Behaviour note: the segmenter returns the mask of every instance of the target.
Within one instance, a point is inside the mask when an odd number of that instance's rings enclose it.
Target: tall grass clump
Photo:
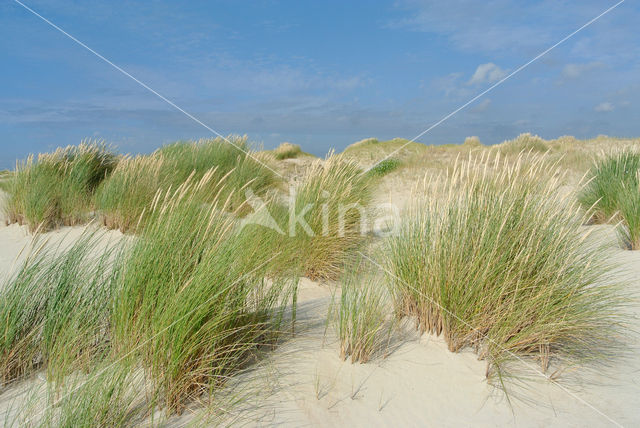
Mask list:
[[[640,250],[640,187],[631,183],[626,183],[620,193],[620,202],[619,211],[621,219],[617,226],[617,231],[622,242],[632,250]],[[640,180],[636,179],[636,183]]]
[[[289,231],[296,242],[295,246],[303,257],[302,263],[304,275],[312,279],[335,279],[340,275],[341,267],[347,258],[360,248],[366,237],[367,227],[367,209],[372,197],[372,187],[370,179],[355,163],[342,160],[335,156],[331,156],[323,162],[315,162],[309,169],[300,186],[296,191],[294,203],[290,205],[290,212],[299,215],[306,210],[308,214],[304,217],[309,227],[305,229],[298,224],[293,225],[290,217]]]
[[[625,194],[639,188],[638,172],[640,172],[640,152],[625,150],[605,156],[598,159],[587,174],[588,180],[578,196],[581,205],[592,212],[592,221],[599,223],[605,223],[615,218],[619,211]]]
[[[537,359],[544,371],[553,362],[570,366],[590,362],[604,362],[616,354],[615,339],[623,314],[617,285],[604,259],[603,246],[590,241],[581,227],[584,219],[575,202],[557,192],[561,175],[555,165],[550,165],[540,156],[520,155],[515,163],[497,158],[472,158],[467,162],[458,162],[450,173],[425,181],[425,189],[446,189],[444,194],[427,194],[416,202],[402,223],[398,234],[388,239],[385,248],[387,268],[393,291],[395,310],[398,315],[414,317],[420,330],[443,335],[451,351],[456,352],[468,346],[489,363],[487,377],[502,381],[513,361],[524,357]]]
[[[123,158],[108,179],[104,181],[97,191],[95,197],[97,206],[100,211],[103,224],[110,229],[119,229],[125,231],[135,230],[143,212],[150,207],[153,198],[159,189],[170,187],[169,181],[166,176],[171,168],[161,156],[138,156]]]
[[[232,144],[220,138],[190,142],[179,142],[162,147],[151,155],[126,158],[97,192],[96,203],[106,226],[126,230],[134,230],[137,226],[142,213],[149,209],[154,197],[158,191],[174,190],[188,179],[199,180],[207,173],[210,177],[207,186],[200,188],[197,198],[203,203],[210,203],[215,199],[229,199],[225,209],[241,214],[247,211],[245,190],[250,189],[254,194],[262,195],[277,182],[275,174],[261,161],[257,160],[256,153],[251,150],[245,137],[228,137]],[[224,180],[225,184],[223,189],[216,184]]]
[[[117,164],[118,158],[112,151],[101,142],[86,141],[79,145],[56,149],[54,153],[40,154],[36,159],[32,156],[25,161],[18,163],[14,172],[9,178],[5,186],[8,194],[5,210],[9,221],[28,225],[32,231],[38,228],[47,229],[60,225],[73,225],[86,221],[88,214],[92,207],[93,193],[102,180],[106,178]]]
[[[187,404],[202,397],[213,397],[229,378],[275,345],[285,321],[285,314],[296,314],[291,305],[297,283],[296,277],[267,275],[267,266],[276,253],[270,242],[256,242],[249,248],[244,245],[250,241],[233,213],[228,212],[228,198],[205,205],[198,196],[203,188],[213,188],[214,168],[199,180],[191,178],[175,189],[157,193],[135,238],[124,240],[123,245],[105,250],[96,246],[100,241],[92,233],[65,249],[45,247],[34,252],[2,288],[0,303],[0,372],[4,384],[13,382],[37,370],[44,370],[50,383],[56,409],[46,413],[54,425],[68,419],[70,425],[92,417],[115,423],[131,416],[131,391],[125,387],[131,378],[144,373],[145,400],[137,405],[150,412],[163,408],[170,414],[181,412]],[[114,383],[99,369],[111,370],[126,361],[130,373],[108,371],[121,380]],[[58,397],[68,395],[68,384],[82,385],[77,393],[58,403]],[[218,182],[219,195],[224,185]]]
[[[109,333],[109,311],[112,289],[119,271],[114,265],[119,256],[113,244],[100,247],[101,234],[97,232],[86,232],[80,239],[68,248],[61,248],[38,241],[34,242],[34,250],[0,289],[0,377],[4,385],[44,367],[49,379],[59,382],[67,374],[77,369],[85,369],[103,357],[106,350],[105,343]]]
[[[219,137],[214,139],[201,140],[197,142],[180,142],[168,145],[160,149],[155,153],[165,158],[168,164],[173,166],[171,173],[172,183],[175,185],[183,183],[193,172],[196,181],[215,167],[213,182],[219,182],[224,176],[228,194],[249,185],[255,194],[261,194],[275,182],[276,178],[273,171],[267,167],[265,163],[257,158],[257,153],[251,149],[246,137],[229,136],[226,140]],[[229,202],[231,209],[235,209],[244,202],[244,193],[238,191]],[[207,196],[211,199],[216,196],[212,193]]]
[[[114,345],[120,353],[133,353],[140,358],[153,383],[153,401],[166,408],[169,413],[180,413],[187,403],[207,393],[212,394],[232,375],[252,361],[260,350],[273,345],[281,330],[287,303],[291,298],[295,282],[286,278],[265,278],[267,263],[276,255],[268,242],[256,243],[249,249],[243,245],[247,240],[234,217],[227,212],[226,200],[214,200],[211,206],[202,205],[197,197],[200,190],[209,186],[216,173],[212,170],[197,181],[191,179],[173,191],[159,193],[153,202],[139,237],[131,250],[122,285],[116,295],[113,315],[114,331]]]
[[[394,326],[394,319],[389,316],[392,312],[390,296],[387,289],[380,276],[375,276],[375,271],[370,264],[359,261],[355,266],[346,269],[342,277],[339,298],[334,298],[329,310],[329,320],[334,325],[340,344],[340,357],[344,360],[350,357],[353,363],[358,362],[365,363],[378,356],[384,356],[389,348]]]
[[[603,157],[597,160],[587,175],[588,179],[578,196],[578,200],[585,210],[591,214],[591,222],[602,223],[613,221],[618,223],[618,232],[623,242],[632,249],[640,249],[640,153],[633,150],[623,150]]]
[[[284,142],[277,147],[274,151],[274,156],[275,154],[276,159],[281,160],[295,158],[302,154],[301,148],[299,145],[290,143],[288,142]]]
[[[463,143],[464,148],[465,147],[472,148],[479,148],[483,146],[483,145],[480,140],[479,137],[475,136],[468,136],[470,137],[466,137]]]
[[[147,413],[144,403],[145,380],[142,372],[136,368],[132,361],[124,359],[119,361],[106,360],[98,364],[85,373],[77,373],[67,378],[60,388],[48,388],[44,395],[46,400],[44,409],[39,406],[23,412],[21,426],[55,427],[66,427],[71,428],[84,426],[115,427],[138,426],[142,424]]]
[[[293,266],[302,274],[314,280],[334,280],[338,278],[346,259],[352,256],[365,240],[367,229],[367,207],[372,197],[371,177],[363,172],[354,162],[343,160],[333,154],[325,160],[317,160],[310,166],[298,187],[291,189],[286,205],[272,204],[267,209],[278,225],[279,231],[261,227],[254,233],[262,239],[277,243],[278,247],[284,248],[279,264]]]

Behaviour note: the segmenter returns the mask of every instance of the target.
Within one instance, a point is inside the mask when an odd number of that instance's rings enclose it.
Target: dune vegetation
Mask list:
[[[82,371],[99,376],[97,369],[103,366],[113,369],[132,358],[130,373],[119,373],[123,382],[138,369],[145,373],[148,411],[163,407],[168,414],[181,413],[185,405],[222,387],[230,376],[277,343],[277,337],[284,330],[285,314],[291,314],[290,305],[297,281],[293,278],[266,275],[266,266],[274,254],[269,242],[255,243],[251,251],[238,245],[246,240],[236,218],[227,212],[226,201],[214,199],[209,207],[199,203],[199,189],[209,185],[216,173],[214,168],[198,180],[191,178],[170,193],[158,193],[146,215],[149,219],[129,245],[113,246],[106,250],[96,248],[99,241],[94,233],[89,233],[69,248],[54,252],[35,252],[0,291],[1,338],[0,349],[0,373],[4,385],[17,381],[35,370],[43,369],[58,393],[65,390],[65,379]],[[128,397],[130,392],[117,390],[127,385],[112,385],[112,379],[103,377],[98,385],[94,377],[81,384],[99,399],[106,390]],[[89,421],[98,416],[109,403],[93,408],[95,402],[84,402],[82,419],[75,413],[66,416],[64,405],[58,417]],[[105,425],[120,422],[125,415],[116,406]]]
[[[290,143],[288,142],[284,142],[275,149],[274,152],[275,158],[279,160],[295,158],[301,155],[302,153],[301,147],[299,145]]]
[[[153,199],[158,191],[168,191],[177,187],[190,178],[198,180],[206,173],[211,174],[212,178],[207,185],[199,189],[197,197],[203,203],[209,203],[214,199],[229,199],[225,209],[232,210],[245,209],[245,188],[250,188],[255,194],[262,195],[277,182],[275,175],[269,166],[260,162],[250,148],[245,137],[230,137],[234,146],[220,138],[190,142],[180,142],[164,146],[149,156],[125,157],[110,176],[98,189],[96,197],[96,207],[100,214],[103,222],[107,227],[120,229],[126,231],[136,228],[144,210],[148,210]],[[226,185],[217,189],[216,184],[222,180]]]
[[[558,192],[560,170],[541,159],[522,155],[515,164],[505,160],[476,158],[456,164],[452,172],[426,182],[424,192],[402,223],[399,234],[388,239],[384,251],[384,259],[393,291],[395,310],[398,316],[414,316],[419,330],[443,335],[451,351],[456,352],[468,347],[488,362],[487,377],[503,381],[511,363],[524,357],[537,359],[543,371],[552,363],[571,366],[587,362],[605,362],[615,350],[613,338],[620,323],[622,299],[609,268],[600,257],[603,247],[586,243],[581,226],[585,220],[575,203]],[[432,189],[443,189],[442,195]]]
[[[346,267],[341,280],[341,285],[339,296],[335,296],[329,310],[328,319],[336,331],[340,344],[340,357],[344,360],[350,357],[352,362],[365,363],[372,359],[384,357],[389,351],[397,320],[392,314],[389,292],[376,267],[361,257],[356,262]]]
[[[584,209],[590,213],[592,221],[598,223],[614,222],[618,224],[618,232],[624,244],[634,250],[640,249],[640,152],[633,150],[625,150],[606,155],[597,160],[589,172],[586,184],[581,191],[578,198]]]
[[[241,151],[221,139],[173,143],[147,155],[121,156],[100,142],[87,142],[26,160],[2,180],[6,190],[8,219],[40,232],[63,225],[94,223],[130,233],[105,243],[106,229],[92,225],[70,245],[51,246],[36,232],[32,251],[0,287],[0,381],[5,388],[39,373],[46,379],[44,399],[20,416],[20,424],[35,426],[128,426],[151,423],[188,412],[191,405],[207,405],[229,395],[228,386],[296,334],[298,283],[302,276],[330,288],[334,298],[321,320],[337,335],[339,358],[363,364],[387,356],[398,339],[400,322],[411,319],[419,331],[442,335],[452,353],[470,348],[487,363],[487,377],[506,390],[507,381],[533,362],[544,372],[553,367],[554,377],[565,369],[607,363],[620,354],[618,336],[625,323],[624,295],[603,254],[607,249],[584,230],[589,221],[619,223],[618,233],[633,248],[640,248],[640,156],[630,149],[598,157],[599,139],[585,145],[569,139],[547,140],[525,134],[497,146],[483,146],[477,137],[469,137],[464,144],[436,147],[411,142],[408,153],[392,153],[409,141],[366,139],[351,146],[343,153],[305,162],[279,162],[302,154],[299,145],[266,152],[252,152],[245,137],[231,137]],[[382,239],[371,232],[377,209],[372,204],[378,184],[420,171],[423,176],[395,233]],[[582,168],[592,159],[598,159],[579,195],[565,189],[567,158]],[[302,170],[289,190],[272,169],[287,164]],[[619,147],[631,146],[631,140],[620,140]]]
[[[298,267],[301,274],[315,280],[334,280],[338,278],[345,263],[366,241],[367,219],[367,207],[372,197],[372,181],[355,163],[344,160],[334,154],[323,161],[315,161],[307,170],[299,186],[295,188],[289,196],[288,207],[276,206],[269,209],[283,233],[270,230],[265,232],[281,242],[281,246],[290,248],[291,257],[288,262]]]
[[[397,169],[402,165],[401,161],[395,158],[387,158],[374,165],[369,171],[370,174],[376,176],[380,177],[384,176]]]
[[[30,157],[25,161],[17,163],[15,172],[8,177],[5,188],[9,196],[4,208],[9,222],[15,222],[28,225],[32,231],[39,228],[46,230],[61,225],[70,225],[79,224],[87,221],[88,214],[91,209],[95,190],[116,166],[118,159],[114,152],[103,143],[88,140],[77,146],[71,146],[57,149],[54,153],[41,154],[36,158]]]

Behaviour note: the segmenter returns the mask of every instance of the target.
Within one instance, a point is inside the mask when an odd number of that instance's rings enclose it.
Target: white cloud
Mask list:
[[[567,79],[575,79],[590,71],[600,68],[604,67],[604,64],[601,62],[591,62],[589,63],[580,63],[568,64],[563,68],[562,73],[563,77]]]
[[[495,64],[490,62],[491,63],[482,64],[478,66],[475,72],[471,78],[468,83],[471,84],[494,83],[506,76],[507,72]]]
[[[598,112],[609,112],[614,110],[614,107],[612,103],[608,102],[602,102],[595,107],[594,110]]]

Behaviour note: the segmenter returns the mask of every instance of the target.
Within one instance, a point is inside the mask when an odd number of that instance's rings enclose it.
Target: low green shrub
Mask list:
[[[403,164],[400,160],[393,158],[389,158],[381,161],[374,165],[368,172],[370,175],[380,177],[384,176],[393,171],[399,168]]]

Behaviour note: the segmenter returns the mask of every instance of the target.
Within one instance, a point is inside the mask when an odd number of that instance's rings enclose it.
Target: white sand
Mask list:
[[[271,374],[273,393],[257,396],[255,405],[260,407],[246,416],[250,419],[261,418],[255,425],[324,426],[568,426],[639,426],[640,420],[640,348],[634,335],[630,358],[616,364],[605,373],[583,373],[581,386],[569,377],[560,381],[562,388],[544,379],[537,370],[526,369],[536,380],[527,382],[527,390],[515,390],[511,407],[505,399],[504,393],[488,385],[484,377],[486,365],[470,351],[450,353],[442,339],[429,335],[405,342],[388,358],[364,365],[341,361],[338,357],[338,346],[330,332],[324,340],[324,319],[331,294],[327,287],[305,280],[300,297],[300,311],[309,327],[294,340],[276,351],[273,361],[263,370]],[[640,253],[618,250],[612,255],[623,264],[624,272],[636,285],[640,283]],[[639,326],[640,307],[634,302],[633,307],[635,329]]]
[[[591,373],[583,377],[581,384],[575,384],[570,378],[560,380],[565,390],[535,375],[541,380],[528,382],[526,391],[520,391],[525,401],[514,398],[513,407],[509,406],[503,393],[489,386],[484,377],[486,365],[468,350],[455,355],[448,351],[442,339],[426,335],[420,338],[408,338],[388,358],[363,365],[340,361],[338,357],[338,346],[331,331],[325,336],[325,319],[331,296],[331,287],[303,279],[300,294],[298,335],[294,339],[279,347],[265,363],[249,377],[248,388],[257,388],[236,421],[252,425],[325,426],[550,426],[599,427],[620,425],[627,426],[640,426],[640,346],[636,334],[630,332],[631,354],[626,360],[617,362],[612,369],[602,373]],[[16,257],[31,238],[22,227],[1,225],[0,230],[0,277],[7,273]],[[620,274],[630,281],[632,289],[640,289],[640,252],[616,250],[607,255],[622,265]],[[83,228],[65,228],[48,234],[52,243],[77,239]],[[633,315],[633,330],[640,331],[640,306],[637,301],[629,304]],[[13,394],[0,388],[0,409]],[[603,237],[613,239],[610,227],[600,227]],[[179,426],[185,417],[171,421]]]

